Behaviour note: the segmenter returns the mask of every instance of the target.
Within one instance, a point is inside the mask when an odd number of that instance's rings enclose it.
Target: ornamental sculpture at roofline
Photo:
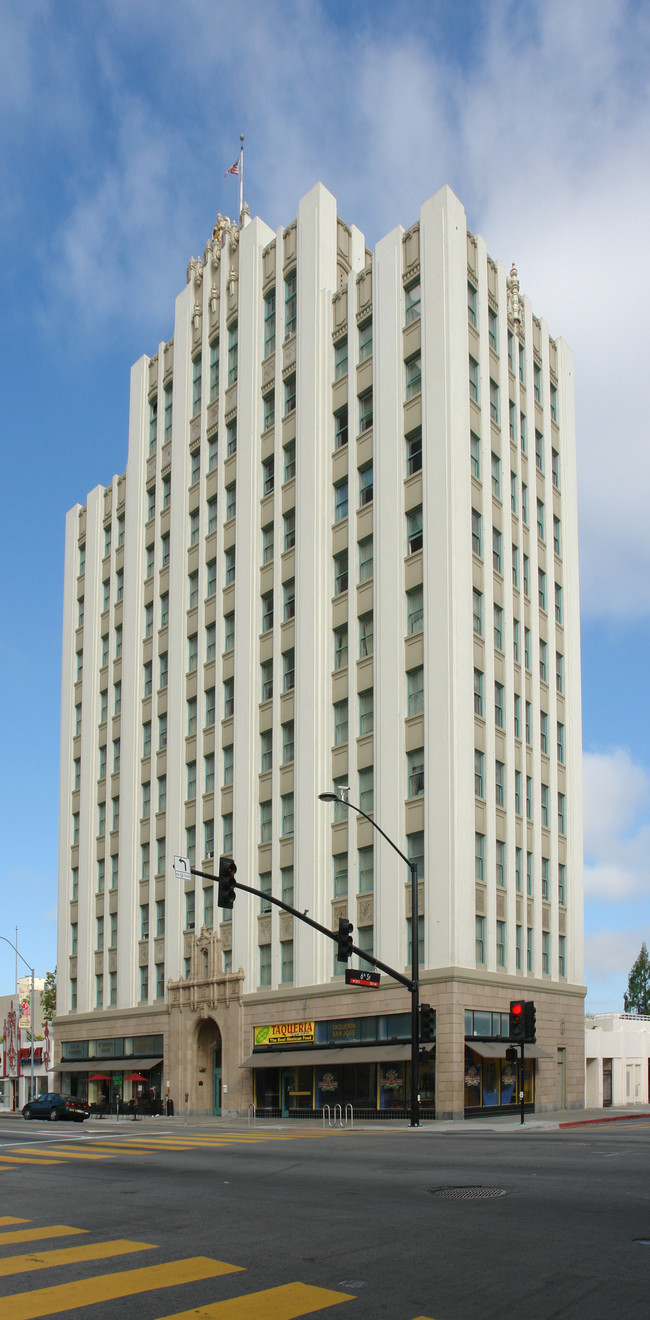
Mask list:
[[[521,302],[519,294],[519,281],[517,269],[513,261],[507,284],[508,294],[508,314],[516,323],[520,323],[522,319],[522,315]]]

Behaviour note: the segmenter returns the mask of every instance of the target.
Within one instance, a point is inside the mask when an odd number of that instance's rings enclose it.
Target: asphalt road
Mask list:
[[[457,1134],[434,1128],[329,1132],[271,1124],[252,1130],[225,1122],[186,1126],[181,1122],[54,1124],[0,1119],[0,1315],[3,1320],[29,1320],[44,1315],[116,1319],[282,1320],[315,1313],[344,1320],[498,1320],[519,1313],[528,1320],[609,1320],[650,1313],[650,1120],[583,1128],[486,1132],[467,1125]]]

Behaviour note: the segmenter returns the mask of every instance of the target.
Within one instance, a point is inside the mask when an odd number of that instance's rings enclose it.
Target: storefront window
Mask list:
[[[466,1109],[487,1108],[497,1106],[505,1106],[518,1103],[517,1082],[517,1064],[502,1058],[484,1058],[469,1047],[465,1049],[464,1105]],[[524,1070],[524,1100],[526,1104],[533,1104],[534,1098],[535,1060],[525,1059]]]

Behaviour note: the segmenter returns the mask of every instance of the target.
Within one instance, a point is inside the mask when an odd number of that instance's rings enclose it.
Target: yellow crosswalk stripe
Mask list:
[[[0,1157],[0,1161],[3,1165],[10,1164],[21,1164],[40,1165],[58,1162],[62,1162],[60,1159],[54,1160],[39,1158],[28,1158],[24,1156],[16,1157],[3,1154]]]
[[[54,1225],[49,1227],[45,1227],[14,1230],[10,1232],[0,1233],[0,1245],[13,1245],[14,1243],[32,1241],[53,1237],[85,1233],[89,1230],[63,1225]],[[21,1223],[30,1221],[17,1221]]]
[[[291,1320],[355,1298],[352,1295],[295,1282],[289,1284],[198,1307],[161,1318],[161,1320]]]
[[[43,1317],[149,1291],[157,1288],[177,1286],[239,1271],[241,1267],[199,1256],[122,1272],[101,1275],[85,1280],[76,1280],[63,1284],[7,1296],[1,1299],[3,1320],[39,1320]]]
[[[152,1250],[152,1244],[140,1243],[127,1240],[115,1240],[104,1243],[84,1245],[79,1247],[65,1248],[8,1257],[0,1260],[0,1277],[6,1277],[15,1274],[62,1265],[98,1260],[144,1250]],[[0,1298],[0,1310],[3,1304]]]
[[[0,1216],[0,1226],[4,1226],[31,1222],[31,1220],[9,1216]]]
[[[67,1145],[49,1147],[41,1150],[41,1155],[46,1159],[53,1157],[58,1158],[63,1156],[67,1159],[84,1159],[103,1158],[100,1154],[94,1155],[94,1147],[89,1151],[73,1148],[69,1149]],[[25,1147],[21,1148],[16,1148],[16,1154],[22,1157],[35,1148],[32,1147]],[[0,1159],[7,1158],[0,1155]]]

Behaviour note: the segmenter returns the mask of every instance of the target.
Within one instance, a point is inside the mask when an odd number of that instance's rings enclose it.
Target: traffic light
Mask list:
[[[428,1004],[420,1004],[420,1040],[429,1042],[435,1040],[435,1010]]]
[[[346,918],[340,917],[337,938],[337,961],[346,963],[352,954],[353,940],[352,936],[353,924]]]
[[[219,860],[218,883],[218,904],[220,908],[229,909],[233,908],[236,895],[236,887],[235,874],[237,870],[236,864],[232,858],[221,856]]]
[[[519,1000],[510,1002],[509,1019],[509,1036],[511,1041],[521,1042],[525,1041],[525,1024],[526,1002]]]
[[[524,1016],[525,1026],[525,1041],[528,1043],[535,1043],[536,1039],[536,1011],[534,1001],[527,1001],[525,1005],[525,1012]]]

